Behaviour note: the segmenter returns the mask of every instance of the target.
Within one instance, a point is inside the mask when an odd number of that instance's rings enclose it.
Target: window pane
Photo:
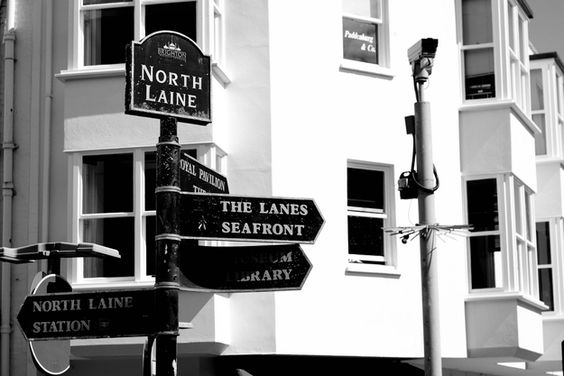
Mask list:
[[[384,210],[384,171],[371,170],[352,168],[348,168],[347,173],[348,206],[351,206]]]
[[[496,180],[494,179],[485,179],[483,180],[473,180],[467,182],[468,218],[469,223],[473,228],[471,231],[475,232],[480,231],[494,231],[499,229]]]
[[[133,212],[133,156],[130,154],[117,154],[115,155],[105,155],[83,156],[83,213]]]
[[[146,275],[155,275],[155,266],[156,256],[155,249],[156,245],[155,240],[156,225],[155,216],[147,216],[146,219],[146,235],[145,239],[146,243]]]
[[[384,256],[383,225],[383,219],[379,218],[350,216],[349,214],[348,221],[349,254]]]
[[[192,39],[193,41],[197,41],[196,28],[196,1],[187,1],[187,2],[147,5],[145,8],[145,33],[148,35],[156,31],[166,30],[175,31],[185,35]]]
[[[156,152],[146,152],[145,155],[145,210],[156,210],[155,201],[156,174]]]
[[[545,114],[532,114],[532,119],[539,128],[540,128],[541,132],[540,134],[535,134],[535,151],[536,155],[546,155],[547,153],[546,131],[545,120]]]
[[[493,41],[492,34],[492,21],[491,4],[490,0],[462,0],[463,32],[463,44],[468,45],[484,43],[489,43]]]
[[[358,16],[376,18],[381,18],[380,9],[380,0],[343,0],[343,12],[346,13],[353,14]]]
[[[508,4],[508,20],[509,40],[509,44],[510,48],[516,51],[515,46],[515,36],[514,19],[514,15],[513,10],[514,12],[515,7],[510,4]]]
[[[531,88],[531,110],[540,110],[544,109],[544,96],[542,76],[542,69],[534,69],[536,70],[531,70],[530,74]]]
[[[551,263],[550,235],[549,222],[536,222],[537,249],[538,265],[552,264]]]
[[[466,99],[478,99],[495,97],[495,82],[493,49],[489,48],[484,49],[470,50],[464,51],[465,77],[465,85]]]
[[[125,7],[121,8],[115,8],[84,11],[84,65],[112,64],[123,63],[125,60],[125,46],[134,39],[134,28],[133,7]]]
[[[343,18],[343,57],[346,59],[359,61],[368,63],[377,64],[379,59],[378,52],[378,24],[372,23],[367,21],[363,21],[347,18]]]
[[[499,287],[502,285],[499,281],[501,276],[498,276],[501,265],[501,253],[499,236],[482,236],[478,237],[470,237],[471,266],[471,289],[490,288]]]
[[[548,306],[550,311],[554,310],[553,286],[552,279],[552,268],[538,270],[539,276],[539,290],[540,300],[544,302]]]
[[[134,276],[134,217],[121,218],[89,219],[83,221],[83,242],[89,242],[94,243],[115,249],[119,251],[121,259],[107,258],[96,258],[90,257],[84,258],[84,278],[101,277],[113,277]]]
[[[124,2],[133,3],[133,0],[83,0],[83,5],[89,5],[106,4],[113,3]]]

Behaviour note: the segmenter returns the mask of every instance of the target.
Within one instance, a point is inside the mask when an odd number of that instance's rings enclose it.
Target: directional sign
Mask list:
[[[313,200],[303,199],[246,197],[214,194],[199,194],[182,192],[180,204],[180,234],[183,239],[232,240],[261,241],[291,243],[313,243],[324,221]]]
[[[200,246],[190,248],[190,253],[180,258],[179,269],[181,273],[181,286],[200,288],[223,292],[269,291],[276,290],[300,290],[311,268],[311,264],[298,244],[282,245],[217,247],[208,247]]]
[[[154,333],[153,323],[154,319],[153,311],[155,303],[153,290],[132,290],[128,291],[116,290],[114,291],[103,291],[47,294],[27,296],[21,308],[17,318],[25,337],[29,340],[91,338],[137,336],[144,336]]]
[[[187,192],[208,193],[229,193],[227,180],[224,176],[202,164],[194,158],[186,153],[181,153],[180,164],[180,189]]]

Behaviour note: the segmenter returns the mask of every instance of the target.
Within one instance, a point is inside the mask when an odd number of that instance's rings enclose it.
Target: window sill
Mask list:
[[[213,75],[225,89],[231,82],[231,80],[225,71],[220,66],[217,62],[213,62],[212,65],[212,73]]]
[[[342,59],[340,65],[339,70],[341,71],[362,74],[378,77],[391,80],[395,77],[391,69],[374,64],[364,63],[350,60],[346,60]]]
[[[517,300],[526,304],[540,311],[544,311],[548,310],[548,306],[547,306],[540,300],[529,295],[527,295],[517,292],[513,292],[493,291],[489,293],[487,292],[471,292],[469,296],[465,299],[467,302],[478,301],[490,301],[513,300]]]
[[[117,280],[96,278],[96,280],[71,283],[73,290],[77,291],[88,290],[113,289],[134,288],[142,288],[153,287],[155,282],[153,278],[148,279],[141,281],[135,281],[132,279],[121,279]]]
[[[125,64],[117,64],[115,65],[95,66],[72,69],[67,70],[63,70],[59,73],[54,76],[63,82],[74,80],[83,79],[99,78],[114,77],[125,76]]]
[[[355,263],[348,263],[345,272],[347,274],[366,274],[376,276],[386,277],[393,278],[399,278],[401,275],[397,267],[390,265],[373,264]]]

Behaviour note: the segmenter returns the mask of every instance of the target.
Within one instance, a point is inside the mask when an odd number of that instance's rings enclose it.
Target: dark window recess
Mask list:
[[[537,222],[536,225],[537,249],[538,265],[542,265],[551,264],[551,259],[550,236],[550,231],[549,222]]]
[[[501,251],[500,246],[500,241],[499,236],[479,236],[479,237],[470,237],[471,267],[471,289],[492,288],[496,287],[495,271],[495,253]]]
[[[539,281],[539,288],[540,300],[548,306],[550,311],[554,311],[554,305],[552,275],[552,269],[538,269]]]
[[[126,218],[116,218],[94,219],[84,220],[83,233],[84,241],[98,244],[118,250],[121,257],[120,259],[108,258],[84,258],[84,278],[105,277],[121,277],[134,275],[134,217],[128,217]]]
[[[477,99],[492,98],[496,96],[495,89],[495,76],[492,72],[491,74],[484,74],[480,75],[466,76],[465,81],[466,95],[466,99]]]
[[[347,173],[347,184],[348,206],[376,209],[383,211],[384,209],[384,171],[368,170],[364,169],[348,168]]]
[[[156,255],[155,249],[156,245],[155,241],[156,225],[155,216],[146,217],[146,274],[154,276],[155,275]]]
[[[96,213],[129,212],[133,212],[133,156],[130,154],[118,154],[114,155],[83,156],[83,177],[84,181],[83,202],[83,213],[87,214]]]
[[[473,180],[467,182],[468,221],[472,228],[472,232],[485,231],[494,231],[499,229],[499,222],[497,198],[496,179],[485,179],[483,180]]]
[[[197,41],[196,28],[196,1],[188,1],[176,3],[146,5],[145,10],[145,29],[146,35],[158,31],[165,30],[176,31],[188,37],[194,41]]]
[[[84,32],[85,38],[84,65],[113,64],[124,63],[126,50],[126,45],[134,39],[134,24],[133,7],[125,7],[121,8],[116,8],[96,10],[85,13],[85,28]]]
[[[359,217],[348,215],[348,222],[349,254],[365,255],[380,256],[384,256],[383,225],[383,219],[379,218],[363,217]]]

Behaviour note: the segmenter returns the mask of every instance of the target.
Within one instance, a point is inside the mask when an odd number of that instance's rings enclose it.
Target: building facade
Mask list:
[[[439,40],[425,100],[431,103],[433,158],[439,185],[435,193],[436,219],[442,229],[434,232],[434,261],[438,264],[442,371],[447,376],[561,374],[561,343],[564,339],[564,209],[563,182],[564,66],[556,53],[536,50],[529,42],[529,23],[538,22],[526,0],[440,0],[435,2],[375,0],[285,0],[96,0],[23,2],[8,0],[2,2],[3,35],[2,62],[2,247],[16,247],[45,242],[95,243],[120,250],[121,259],[71,258],[61,261],[61,274],[76,291],[143,289],[155,285],[155,147],[159,134],[159,119],[124,114],[125,44],[164,29],[188,35],[212,60],[211,125],[178,123],[178,135],[182,150],[228,178],[231,195],[313,198],[326,221],[314,244],[301,245],[313,267],[300,290],[232,293],[203,290],[183,283],[179,296],[179,320],[187,324],[178,337],[178,375],[259,375],[352,374],[421,374],[423,346],[419,232],[402,238],[390,230],[400,227],[416,228],[418,221],[417,199],[401,199],[397,184],[401,174],[412,169],[413,139],[406,131],[405,116],[413,115],[416,98],[407,50],[422,37]],[[27,264],[2,263],[0,343],[1,376],[37,374],[29,345],[19,329],[16,316],[38,273],[48,269],[45,260]],[[69,343],[70,376],[141,374],[145,337],[74,339]],[[180,258],[189,263],[191,255],[180,247]],[[453,230],[469,224],[467,232]]]

